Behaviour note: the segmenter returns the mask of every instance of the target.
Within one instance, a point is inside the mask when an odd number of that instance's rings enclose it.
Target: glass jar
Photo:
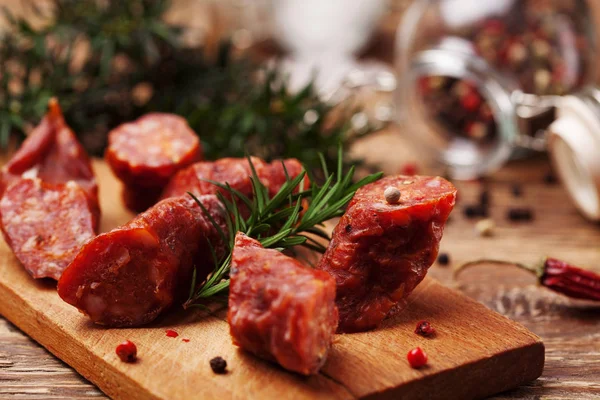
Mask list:
[[[398,31],[397,46],[397,71],[398,89],[396,95],[400,123],[427,150],[448,166],[449,175],[457,179],[472,179],[491,173],[512,157],[547,148],[546,129],[555,117],[555,107],[562,96],[579,92],[586,86],[594,83],[596,78],[595,36],[591,16],[593,3],[582,0],[416,0],[406,13]]]

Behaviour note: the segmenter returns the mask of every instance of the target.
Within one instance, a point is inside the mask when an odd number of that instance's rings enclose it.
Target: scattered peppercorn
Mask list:
[[[438,256],[437,260],[438,264],[446,266],[447,265],[450,263],[450,259],[449,254],[445,253],[440,253]]]
[[[533,216],[533,211],[529,208],[512,208],[508,210],[507,215],[507,219],[511,220],[512,221],[529,221],[533,220],[534,214]]]
[[[558,181],[555,175],[551,172],[550,172],[546,174],[543,179],[544,183],[548,185],[556,184]]]
[[[175,338],[179,336],[179,335],[176,331],[169,329],[167,330],[166,331],[166,336],[168,337]]]
[[[475,227],[476,231],[480,236],[484,237],[488,237],[493,235],[495,227],[495,222],[491,219],[487,219],[481,220],[476,223]]]
[[[190,342],[190,339],[186,338],[183,338],[182,341],[183,342],[187,343]]]
[[[212,371],[216,374],[225,374],[227,371],[227,363],[222,357],[218,356],[210,360],[210,364]]]
[[[523,193],[521,185],[517,184],[513,184],[511,189],[513,197],[521,197]]]
[[[416,347],[410,351],[407,355],[407,359],[409,363],[412,368],[421,368],[427,364],[428,358],[426,354],[420,347]]]
[[[137,348],[135,344],[128,340],[116,346],[116,353],[121,360],[122,361],[128,363],[134,363],[137,358]]]
[[[401,170],[401,174],[406,175],[412,176],[417,174],[418,170],[418,168],[416,164],[414,163],[407,163],[405,164],[404,164]]]
[[[389,186],[385,189],[384,194],[384,196],[386,200],[389,204],[397,204],[399,201],[401,196],[401,192],[396,188],[391,186]]]
[[[432,336],[435,334],[435,330],[428,321],[423,320],[418,323],[415,330],[415,333],[421,336],[428,337]]]
[[[490,204],[490,194],[488,190],[487,189],[483,189],[485,190],[482,190],[479,196],[479,205],[483,208],[485,208],[489,206]]]
[[[463,212],[464,216],[467,218],[471,219],[481,217],[486,217],[489,215],[489,211],[484,207],[479,206],[481,205],[469,205],[464,207]]]

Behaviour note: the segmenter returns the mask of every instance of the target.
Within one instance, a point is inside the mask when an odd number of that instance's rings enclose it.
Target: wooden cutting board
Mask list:
[[[464,399],[485,397],[533,380],[541,375],[544,363],[544,346],[540,339],[521,326],[457,292],[442,286],[432,279],[426,279],[411,296],[408,308],[372,333],[337,335],[327,362],[319,375],[307,378],[296,375],[241,351],[231,344],[224,309],[215,308],[215,312],[175,312],[147,327],[134,329],[107,329],[93,325],[74,308],[61,301],[56,292],[54,283],[34,281],[21,267],[5,243],[0,241],[0,313],[58,357],[73,367],[114,399],[155,399],[228,398],[261,399],[341,398]],[[98,160],[95,164],[100,183],[103,218],[102,229],[107,230],[127,221],[132,216],[123,207],[120,200],[120,186],[103,163]],[[115,354],[115,347],[126,338],[137,344],[139,360],[134,365],[121,362]],[[418,345],[429,354],[429,366],[420,370],[411,369],[406,362],[406,353]],[[416,323],[424,318],[430,321],[438,332],[435,338],[427,339],[413,333]],[[208,361],[216,355],[227,359],[229,372],[225,375],[213,375]],[[179,338],[170,338],[165,335],[166,328],[179,332]]]

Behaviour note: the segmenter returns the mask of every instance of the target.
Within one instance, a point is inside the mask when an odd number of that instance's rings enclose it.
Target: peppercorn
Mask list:
[[[418,170],[418,166],[414,163],[407,163],[402,166],[401,171],[402,174],[412,176],[417,174]]]
[[[418,323],[415,330],[415,333],[421,336],[428,337],[432,336],[435,334],[435,330],[428,321],[423,320]]]
[[[512,208],[508,210],[507,214],[507,218],[511,221],[529,221],[533,220],[533,211],[529,208]]]
[[[384,196],[388,204],[397,204],[399,201],[401,196],[401,192],[396,188],[392,186],[388,186],[385,190],[384,192]]]
[[[448,254],[446,253],[440,253],[437,259],[438,264],[446,266],[447,265],[450,263],[450,258]]]
[[[479,206],[481,205],[469,205],[464,207],[463,212],[464,216],[467,218],[471,219],[479,217],[486,217],[489,215],[489,211],[484,207]]]
[[[521,197],[523,193],[521,185],[517,184],[513,184],[511,188],[512,195],[515,197]]]
[[[218,356],[210,360],[210,366],[212,370],[215,374],[225,374],[227,371],[227,363],[222,357]]]
[[[123,362],[132,363],[136,361],[137,357],[137,349],[136,345],[132,342],[128,340],[125,341],[117,346],[115,351],[118,356]]]
[[[555,175],[551,172],[549,172],[544,176],[543,180],[545,184],[549,185],[556,184],[558,180],[557,179]]]
[[[488,207],[490,204],[490,194],[488,190],[487,189],[483,189],[479,195],[479,205],[483,208]]]
[[[475,226],[476,231],[480,236],[484,237],[488,237],[493,235],[495,227],[496,226],[494,221],[493,220],[488,218],[477,222]]]
[[[427,364],[428,358],[426,354],[420,347],[416,347],[410,351],[407,355],[407,359],[409,363],[412,368],[421,368]]]

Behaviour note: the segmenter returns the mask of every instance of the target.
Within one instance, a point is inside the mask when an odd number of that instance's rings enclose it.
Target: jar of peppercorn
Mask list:
[[[400,122],[424,149],[431,152],[447,166],[450,176],[457,179],[472,179],[491,173],[512,157],[548,149],[548,127],[555,120],[557,105],[564,96],[578,93],[596,82],[595,33],[592,21],[594,13],[600,15],[600,2],[593,0],[417,0],[406,12],[397,33],[397,67],[398,87],[396,98]]]

